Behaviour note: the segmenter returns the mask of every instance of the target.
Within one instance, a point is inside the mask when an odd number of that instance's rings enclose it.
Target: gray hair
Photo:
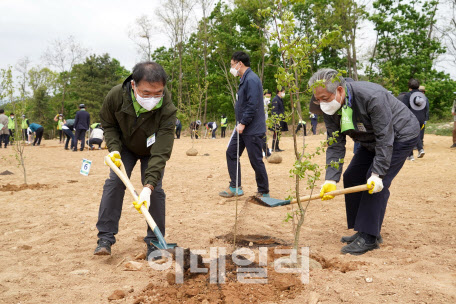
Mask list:
[[[346,82],[344,78],[341,76],[336,76],[338,75],[338,71],[328,68],[323,68],[314,73],[308,82],[309,87],[312,87],[318,81],[322,81],[322,83],[321,84],[317,84],[317,86],[325,87],[326,90],[331,93],[336,93],[336,91],[337,87],[342,86],[344,87]]]

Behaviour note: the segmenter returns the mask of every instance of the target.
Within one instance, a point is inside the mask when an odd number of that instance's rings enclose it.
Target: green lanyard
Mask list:
[[[341,111],[342,116],[341,117],[341,132],[344,132],[348,130],[354,130],[353,117],[353,110],[347,103],[342,106]],[[348,95],[348,90],[346,86],[347,98],[347,102],[351,104]]]

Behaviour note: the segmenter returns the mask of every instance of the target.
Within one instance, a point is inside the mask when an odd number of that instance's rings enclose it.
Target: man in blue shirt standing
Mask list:
[[[256,196],[261,197],[269,197],[269,190],[268,177],[265,166],[263,162],[262,152],[263,138],[265,136],[266,128],[263,99],[263,89],[261,81],[257,75],[250,68],[250,58],[245,52],[235,52],[231,59],[231,66],[230,73],[241,78],[237,95],[237,100],[235,106],[235,113],[237,125],[228,145],[226,153],[227,163],[230,179],[229,187],[218,194],[223,197],[232,197],[236,195],[240,196],[244,194],[241,185],[241,176],[240,163],[238,163],[237,150],[237,146],[239,143],[239,158],[244,150],[247,149],[250,162],[254,170],[257,184],[257,191]],[[236,187],[236,175],[238,176],[238,190]],[[240,170],[236,173],[237,166]]]

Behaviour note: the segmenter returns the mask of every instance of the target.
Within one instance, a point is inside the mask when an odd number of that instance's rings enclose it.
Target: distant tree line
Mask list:
[[[294,13],[295,35],[311,45],[327,32],[339,31],[338,37],[329,45],[310,55],[310,68],[305,72],[287,76],[293,78],[300,90],[296,93],[297,111],[302,117],[307,118],[310,94],[307,90],[307,81],[312,73],[320,68],[329,67],[344,71],[346,77],[379,83],[396,95],[408,90],[407,83],[410,78],[417,78],[426,88],[426,94],[429,98],[432,119],[448,118],[456,87],[456,82],[447,74],[437,71],[435,66],[441,55],[456,57],[456,48],[452,48],[456,26],[453,15],[444,28],[439,28],[436,21],[442,18],[437,0],[376,0],[372,2],[373,9],[369,12],[364,4],[355,0],[309,0],[305,1],[253,0],[216,1],[212,0],[165,0],[156,16],[139,16],[129,34],[141,54],[142,60],[150,59],[163,65],[169,76],[168,86],[174,102],[179,109],[178,116],[185,125],[194,120],[219,121],[221,115],[226,114],[230,123],[234,122],[234,105],[239,80],[229,73],[231,56],[235,51],[244,50],[251,56],[251,69],[260,76],[264,89],[275,93],[277,88],[276,75],[284,66],[277,41],[271,38],[264,29],[277,24],[257,11],[281,3]],[[96,122],[104,98],[110,89],[124,80],[131,73],[109,54],[91,55],[71,36],[66,39],[53,41],[41,59],[44,65],[33,66],[27,57],[1,71],[0,96],[7,114],[15,108],[17,118],[25,112],[29,119],[42,125],[48,130],[55,129],[54,115],[61,112],[67,118],[73,118],[79,104],[84,103]],[[372,48],[360,51],[358,44],[360,27],[368,23],[373,24],[375,36]],[[153,37],[155,31],[165,32],[169,38],[169,43],[160,42],[163,46],[153,49],[157,42]],[[197,23],[192,25],[191,20],[198,8],[201,16]],[[454,8],[455,0],[447,0],[447,4]],[[157,28],[153,20],[160,20],[161,27]],[[13,84],[8,86],[8,76]]]

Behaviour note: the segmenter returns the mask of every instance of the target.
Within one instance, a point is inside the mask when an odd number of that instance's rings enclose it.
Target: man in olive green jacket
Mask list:
[[[144,186],[139,196],[137,210],[144,203],[163,235],[165,235],[165,194],[162,188],[162,179],[166,162],[170,158],[174,140],[174,127],[176,119],[176,109],[165,86],[167,77],[165,72],[159,64],[152,62],[142,62],[135,66],[132,74],[120,85],[114,87],[105,98],[100,114],[102,124],[107,145],[110,152],[109,156],[118,167],[121,159],[129,177],[137,161],[140,160],[141,166],[141,179]],[[118,231],[118,225],[121,214],[125,188],[123,183],[111,169],[109,178],[105,183],[101,200],[97,225],[98,232],[98,245],[93,254],[98,255],[111,255],[111,245],[115,243],[115,235]],[[149,226],[147,235],[144,239],[148,247],[147,256],[156,249],[151,242],[158,240]]]

